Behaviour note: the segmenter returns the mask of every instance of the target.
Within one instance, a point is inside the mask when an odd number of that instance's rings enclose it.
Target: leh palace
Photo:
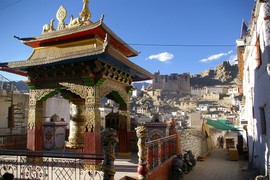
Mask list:
[[[159,70],[153,74],[128,59],[136,56],[140,53],[134,49],[116,34],[104,23],[105,19],[102,15],[99,20],[93,22],[88,0],[82,0],[82,9],[78,17],[73,17],[63,5],[59,7],[55,17],[42,27],[37,27],[43,30],[40,35],[29,37],[14,37],[25,45],[31,47],[33,51],[26,60],[0,63],[0,70],[27,77],[27,81],[22,83],[27,85],[23,92],[16,82],[11,82],[1,75],[0,102],[1,107],[0,112],[0,178],[7,179],[45,179],[49,180],[62,179],[88,179],[121,180],[128,179],[169,180],[198,177],[199,169],[215,168],[214,164],[207,164],[211,159],[211,154],[222,153],[222,160],[236,165],[226,165],[226,167],[238,167],[238,163],[253,164],[256,174],[266,177],[270,166],[264,167],[260,165],[264,160],[255,149],[256,142],[252,140],[255,131],[248,126],[250,122],[245,114],[251,111],[245,103],[251,99],[243,87],[247,81],[246,76],[245,59],[249,58],[243,43],[253,35],[252,28],[243,23],[240,37],[237,47],[239,65],[234,65],[224,62],[213,70],[209,70],[197,75],[190,75],[190,73],[163,75]],[[258,8],[266,8],[266,3],[257,0],[252,13],[259,14]],[[225,146],[216,143],[222,137]]]

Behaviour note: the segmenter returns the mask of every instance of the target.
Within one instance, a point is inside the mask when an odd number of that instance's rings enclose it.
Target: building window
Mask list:
[[[248,66],[247,71],[247,80],[249,84],[250,82],[250,71]]]
[[[265,107],[264,106],[259,108],[260,110],[260,114],[261,124],[261,128],[262,134],[266,135],[266,120],[265,111]]]
[[[262,54],[260,46],[260,35],[258,38],[255,47],[256,45],[256,56],[257,68],[261,68],[260,67],[262,63],[262,61],[261,58]]]
[[[253,105],[252,110],[252,117],[255,118],[254,107]]]
[[[8,109],[8,128],[14,128],[14,105],[11,105]]]

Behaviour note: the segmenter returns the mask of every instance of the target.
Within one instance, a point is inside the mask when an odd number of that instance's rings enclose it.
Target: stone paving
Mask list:
[[[238,161],[230,161],[228,151],[227,149],[215,149],[210,152],[208,157],[203,161],[198,161],[194,169],[188,174],[184,174],[184,180],[254,180],[257,174],[256,170],[252,169],[248,169],[248,161],[243,158],[245,157],[240,156]],[[137,180],[137,174],[136,172],[138,161],[136,154],[132,154],[132,156],[128,158],[117,158],[115,162],[116,173],[115,176],[115,180],[118,180],[126,176],[132,177]]]
[[[198,161],[196,166],[195,167],[189,174],[185,174],[184,177],[185,180],[254,180],[256,176],[256,170],[250,169],[248,169],[248,161],[246,160],[241,156],[240,156],[238,161],[230,161],[229,158],[228,150],[226,149],[215,149],[213,150],[212,150],[207,159],[203,161]]]
[[[116,179],[114,180],[119,180],[124,177],[126,176],[131,177],[135,179],[137,179],[137,175],[138,159],[137,153],[132,153],[131,157],[117,157],[114,164],[115,166],[116,173],[114,177]]]
[[[190,173],[184,175],[184,180],[254,180],[257,174],[256,170],[252,169],[248,169],[248,161],[241,156],[240,156],[238,161],[230,161],[228,151],[227,149],[215,149],[210,152],[208,157],[203,161],[197,161],[196,165]],[[136,153],[132,153],[132,156],[124,158],[117,157],[115,163],[116,174],[115,175],[115,180],[123,180],[125,176],[137,179],[137,172],[138,158]],[[10,158],[9,156],[5,158]],[[125,178],[130,179],[132,178]],[[4,158],[6,157],[1,157]]]

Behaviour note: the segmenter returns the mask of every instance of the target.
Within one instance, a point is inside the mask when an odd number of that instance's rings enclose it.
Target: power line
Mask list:
[[[130,43],[127,45],[140,46],[156,46],[171,47],[236,47],[236,43],[235,45],[227,44],[164,44],[148,43]]]
[[[139,46],[150,46],[155,47],[153,46],[158,47],[235,47],[238,45],[234,44],[166,44],[150,43],[127,43],[124,45]],[[244,45],[248,47],[249,46],[257,46],[255,45]]]
[[[151,46],[155,47],[153,46],[159,47],[157,46],[164,47],[235,47],[238,45],[234,44],[166,44],[150,43],[126,43],[123,45],[136,46]],[[251,46],[255,46],[257,45],[247,44],[243,46],[249,47]]]
[[[0,11],[12,6],[20,2],[22,0],[17,0],[15,1],[10,3],[2,7],[0,7]]]

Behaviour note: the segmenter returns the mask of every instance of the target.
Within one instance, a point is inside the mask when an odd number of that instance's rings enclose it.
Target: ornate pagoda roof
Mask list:
[[[45,33],[40,36],[23,38],[17,38],[20,40],[25,44],[31,47],[36,48],[40,47],[56,45],[62,43],[74,41],[76,41],[79,39],[86,39],[93,35],[97,36],[103,39],[105,38],[106,34],[110,37],[110,44],[112,44],[118,48],[125,56],[130,57],[137,56],[139,53],[131,47],[120,38],[110,29],[103,23],[104,16],[102,16],[102,18],[98,21],[94,23],[85,24],[85,25],[68,28],[58,31],[53,31]]]
[[[66,16],[66,9],[62,6],[60,7],[56,15],[58,22],[57,31],[54,27],[54,19],[51,20],[51,24],[47,24],[43,26],[43,32],[40,36],[24,38],[17,38],[27,45],[33,48],[33,53],[27,60],[3,63],[0,64],[0,70],[6,71],[22,75],[29,76],[29,72],[34,70],[32,69],[36,67],[45,67],[82,62],[88,62],[97,60],[103,62],[119,69],[124,72],[132,75],[134,81],[148,80],[153,78],[152,74],[129,60],[129,57],[137,56],[139,53],[131,47],[120,38],[110,29],[103,23],[104,16],[98,21],[94,23],[89,20],[91,14],[88,8],[88,0],[84,0],[84,6],[81,14],[81,18],[75,18],[71,17],[69,24],[65,24],[64,20]]]

